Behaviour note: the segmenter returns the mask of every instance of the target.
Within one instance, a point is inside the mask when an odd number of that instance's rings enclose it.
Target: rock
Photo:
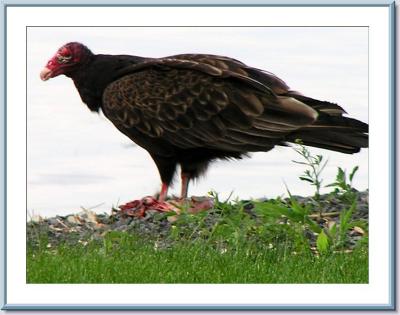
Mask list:
[[[88,222],[96,224],[98,221],[96,213],[92,211],[88,210],[85,209],[85,210],[79,213],[78,216],[85,221]]]
[[[66,220],[68,223],[75,224],[81,224],[81,220],[79,219],[78,215],[70,215],[68,216],[67,216]]]
[[[34,215],[32,216],[30,221],[36,223],[40,223],[44,221],[43,217],[42,217],[39,215]]]
[[[48,224],[53,225],[54,225],[54,226],[59,224],[59,219],[53,218],[49,218],[48,220]]]

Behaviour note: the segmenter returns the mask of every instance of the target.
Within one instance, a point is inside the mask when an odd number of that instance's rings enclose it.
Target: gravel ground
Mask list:
[[[167,236],[170,231],[173,220],[165,212],[161,212],[154,210],[147,210],[143,217],[130,216],[123,212],[113,209],[110,214],[97,214],[91,211],[86,210],[79,213],[65,216],[59,216],[48,218],[34,217],[27,224],[27,241],[31,244],[37,244],[39,236],[47,238],[48,247],[54,246],[60,243],[66,243],[70,244],[85,243],[89,241],[101,241],[104,235],[108,231],[125,231],[135,233],[142,236],[150,236],[159,239],[164,239],[168,243]],[[340,212],[346,207],[338,197],[327,194],[321,196],[319,204],[321,216],[317,212],[311,216],[323,227],[339,220]],[[367,190],[362,192],[354,191],[357,195],[357,209],[352,216],[352,220],[360,220],[368,223],[369,195]],[[355,228],[348,233],[350,240],[349,248],[352,248],[365,233],[361,228],[355,229]],[[211,227],[218,219],[218,212],[209,210],[209,214],[205,221],[206,225]],[[316,203],[311,197],[292,196],[301,204]],[[253,210],[253,205],[250,200],[246,205],[245,210],[253,217],[257,216]],[[311,246],[315,246],[316,235],[310,232],[308,236],[311,242]]]

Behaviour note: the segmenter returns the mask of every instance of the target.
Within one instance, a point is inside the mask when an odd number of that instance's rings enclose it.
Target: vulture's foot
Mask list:
[[[193,196],[189,198],[181,198],[167,201],[180,209],[185,209],[188,213],[193,213],[191,214],[197,213],[201,211],[205,211],[210,209],[213,208],[214,204],[214,199],[209,197],[197,196]],[[181,210],[178,212],[179,214]]]
[[[201,211],[205,211],[211,209],[214,205],[214,200],[209,197],[202,197],[192,196],[191,198],[181,199],[183,198],[175,199],[170,199],[166,201],[160,201],[152,196],[148,196],[138,200],[132,201],[120,206],[119,207],[123,214],[130,216],[141,217],[145,216],[146,211],[151,210],[155,210],[161,212],[170,212],[172,211],[179,214],[183,211],[187,211],[189,213],[197,213]]]
[[[135,200],[127,203],[118,207],[125,214],[129,216],[144,217],[146,211],[151,210],[155,210],[160,212],[164,212],[175,211],[177,210],[174,206],[166,202],[157,200],[157,199],[151,196],[147,196],[139,200]]]

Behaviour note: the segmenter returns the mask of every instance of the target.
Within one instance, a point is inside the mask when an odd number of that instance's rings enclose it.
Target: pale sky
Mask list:
[[[108,212],[111,206],[155,193],[159,189],[160,181],[157,169],[148,154],[115,129],[104,116],[91,113],[82,102],[71,80],[63,75],[43,83],[39,78],[39,71],[60,46],[70,41],[81,41],[95,53],[128,54],[151,57],[160,57],[183,53],[206,53],[224,55],[238,59],[249,65],[272,72],[282,79],[293,89],[313,98],[339,103],[351,116],[368,123],[368,28],[301,28],[285,27],[195,28],[123,27],[107,28],[37,27],[28,29],[28,199],[28,213],[48,216],[71,213],[100,204],[95,210]],[[189,188],[189,195],[204,195],[212,189],[220,193],[222,199],[232,193],[241,198],[275,197],[285,193],[285,182],[294,195],[313,195],[313,188],[298,179],[304,169],[290,161],[299,158],[291,148],[276,147],[273,151],[253,154],[251,159],[232,162],[219,162],[212,164],[206,176]],[[365,190],[368,186],[368,149],[354,155],[349,155],[311,148],[312,153],[323,155],[330,160],[323,176],[325,185],[333,181],[338,166],[350,170],[358,164],[361,168],[355,179],[356,188]],[[178,193],[181,185],[177,179],[171,193]]]

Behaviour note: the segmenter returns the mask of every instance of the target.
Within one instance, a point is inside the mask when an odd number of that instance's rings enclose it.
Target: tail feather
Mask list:
[[[289,135],[286,139],[290,142],[295,142],[298,138],[306,145],[350,154],[359,152],[361,148],[368,148],[368,124],[367,124],[356,119],[342,116],[344,112],[338,105],[332,103],[320,101],[302,96],[295,95],[296,98],[317,110],[319,114],[318,119],[311,125],[304,127]]]
[[[338,132],[324,129],[325,130],[318,130],[314,129],[313,131],[307,130],[302,130],[292,134],[288,139],[289,142],[294,142],[299,138],[303,144],[311,146],[350,154],[359,152],[361,148],[368,148],[368,135],[364,133],[356,132],[347,130]]]

